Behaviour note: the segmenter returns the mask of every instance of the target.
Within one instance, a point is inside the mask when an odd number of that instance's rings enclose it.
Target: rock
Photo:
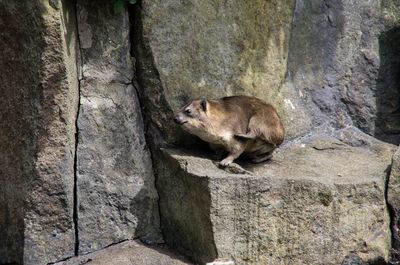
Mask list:
[[[359,256],[353,253],[352,253],[348,255],[347,255],[341,264],[342,265],[366,265]]]
[[[219,259],[205,264],[208,265],[234,265],[235,263],[233,261],[229,260],[222,260]]]
[[[390,208],[392,216],[392,236],[394,240],[393,245],[395,254],[400,252],[400,200],[399,196],[400,192],[400,147],[394,155],[392,161],[391,170],[389,179],[388,184],[387,198]],[[398,253],[396,258],[400,261]]]
[[[173,149],[164,149],[164,161],[158,164],[159,177],[157,183],[160,196],[160,204],[163,233],[167,243],[200,264],[219,258],[231,259],[240,264],[340,264],[348,253],[353,252],[367,262],[381,258],[387,261],[390,248],[389,216],[386,209],[385,196],[386,169],[390,164],[390,153],[382,150],[391,149],[390,145],[378,143],[383,148],[371,148],[367,146],[353,147],[329,136],[318,135],[304,139],[278,151],[271,162],[259,166],[245,167],[254,174],[231,174],[219,169],[212,161],[201,155]]]
[[[73,197],[74,174],[75,124],[78,97],[77,93],[76,46],[75,21],[73,7],[63,0],[51,5],[46,1],[0,1],[0,80],[1,84],[0,111],[0,178],[0,264],[43,264],[68,257],[74,254]]]
[[[400,143],[399,110],[398,74],[399,63],[395,58],[400,56],[399,41],[400,31],[394,20],[399,21],[398,3],[390,0],[381,1],[320,1],[316,0],[308,1],[301,0],[296,2],[288,60],[288,82],[298,89],[309,108],[313,124],[318,126],[328,124],[337,128],[353,125],[365,132],[387,142]]]
[[[114,264],[123,265],[188,265],[192,263],[170,251],[167,247],[155,246],[148,246],[136,241],[126,241],[121,243],[111,246],[99,251],[86,255],[72,258],[66,261],[57,263],[54,265],[79,265],[88,263],[92,265],[116,265]]]
[[[289,50],[289,74],[291,81],[303,94],[311,109],[314,123],[319,125],[331,122],[339,123],[335,126],[342,126],[348,123],[353,123],[367,132],[374,134],[374,123],[376,116],[376,107],[373,92],[376,86],[379,65],[378,40],[380,15],[378,2],[354,1],[350,2],[342,1],[305,1],[301,0],[296,3],[291,42]],[[369,61],[366,59],[368,53]]]
[[[285,78],[293,7],[295,1],[291,0],[277,1],[240,1],[234,0],[222,2],[217,0],[199,1],[159,0],[146,0],[136,7],[136,11],[133,15],[134,21],[133,43],[137,65],[137,73],[142,101],[150,123],[151,136],[156,143],[164,142],[185,144],[185,137],[177,126],[171,123],[174,112],[190,99],[203,97],[216,98],[228,95],[246,94],[259,97],[273,104],[282,118],[286,127],[288,137],[299,135],[310,128],[310,120],[297,92],[293,86],[283,86]]]
[[[161,241],[157,201],[158,197],[155,188],[151,157],[146,143],[140,106],[132,81],[134,69],[130,58],[129,29],[129,21],[127,11],[115,15],[111,13],[109,1],[94,1],[79,0],[77,6],[82,58],[82,79],[80,83],[80,109],[78,121],[79,139],[77,154],[77,183],[79,242],[79,253],[85,253],[100,249],[116,242],[139,237],[155,242]]]

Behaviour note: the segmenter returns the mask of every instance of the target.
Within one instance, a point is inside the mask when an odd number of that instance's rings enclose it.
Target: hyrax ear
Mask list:
[[[203,111],[206,112],[207,110],[207,100],[206,99],[202,99],[201,102],[201,106]]]

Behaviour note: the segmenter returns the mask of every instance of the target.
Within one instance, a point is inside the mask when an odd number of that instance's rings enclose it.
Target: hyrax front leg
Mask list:
[[[237,141],[232,141],[228,147],[228,149],[227,147],[229,153],[228,156],[221,161],[220,160],[219,165],[223,166],[227,166],[230,164],[243,153],[246,147],[246,143],[241,142]]]

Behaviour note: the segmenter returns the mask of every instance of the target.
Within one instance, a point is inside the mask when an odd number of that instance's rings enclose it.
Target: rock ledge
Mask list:
[[[329,135],[308,138],[279,151],[271,162],[260,166],[244,167],[253,174],[232,174],[220,169],[210,159],[181,150],[171,149],[162,150],[165,158],[163,163],[158,165],[160,174],[157,184],[161,200],[162,227],[166,242],[197,262],[202,264],[218,258],[233,259],[238,264],[340,264],[348,253],[354,252],[366,261],[381,257],[387,260],[390,248],[389,218],[386,207],[385,194],[385,183],[392,153],[390,146],[376,141],[369,145],[354,147]]]

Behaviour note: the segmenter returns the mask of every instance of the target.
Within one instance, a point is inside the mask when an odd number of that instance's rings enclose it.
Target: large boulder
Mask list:
[[[109,0],[100,1],[80,0],[77,3],[79,37],[80,41],[82,64],[82,74],[80,82],[80,105],[78,121],[79,139],[77,150],[77,173],[78,225],[79,253],[87,253],[126,239],[141,237],[151,241],[160,241],[158,207],[157,203],[158,197],[155,189],[152,162],[145,138],[140,106],[132,80],[134,71],[130,54],[129,28],[130,24],[127,11],[117,14],[111,12]]]
[[[390,245],[389,217],[387,212],[385,198],[385,188],[387,172],[392,152],[391,146],[373,142],[372,146],[364,145],[355,148],[346,143],[346,132],[342,133],[343,141],[327,136],[311,137],[287,147],[277,153],[271,162],[260,166],[247,167],[248,173],[242,171],[232,174],[218,168],[215,163],[206,157],[174,149],[164,149],[164,162],[158,164],[159,174],[157,185],[159,191],[162,226],[166,242],[200,264],[219,258],[231,259],[240,264],[340,264],[349,253],[357,253],[364,261],[381,260],[388,260]]]
[[[77,109],[78,95],[76,61],[76,42],[74,8],[69,1],[0,1],[0,81],[1,85],[0,136],[0,264],[43,264],[68,257],[74,254],[75,239],[73,213],[74,163],[75,147],[75,121]]]

